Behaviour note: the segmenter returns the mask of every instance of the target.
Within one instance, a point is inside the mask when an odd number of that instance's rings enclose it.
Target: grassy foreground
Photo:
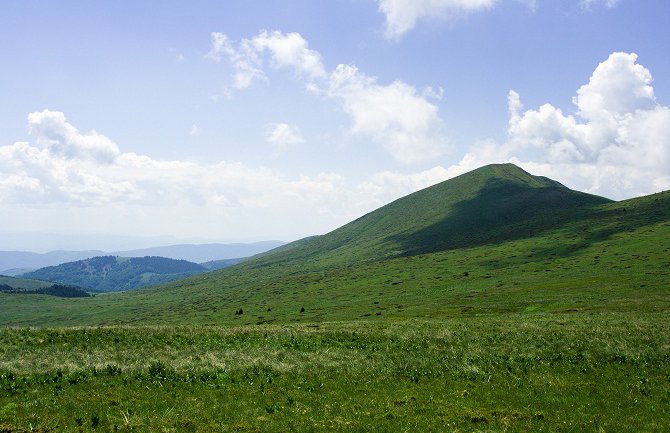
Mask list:
[[[138,432],[253,431],[544,431],[669,431],[670,427],[670,320],[666,314],[601,313],[597,314],[511,315],[505,318],[481,317],[436,321],[404,320],[386,324],[358,323],[244,327],[113,327],[57,329],[5,329],[0,331],[0,432],[55,431],[134,431]]]

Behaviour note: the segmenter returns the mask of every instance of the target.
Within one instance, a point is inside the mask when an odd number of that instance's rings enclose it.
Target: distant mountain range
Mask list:
[[[218,243],[204,244],[182,244],[141,249],[111,252],[96,250],[74,251],[53,251],[46,253],[37,253],[21,251],[0,251],[0,274],[14,276],[45,267],[58,265],[69,262],[77,261],[99,256],[143,257],[148,256],[158,256],[178,260],[185,260],[197,263],[244,258],[268,251],[285,243],[281,241],[262,241],[264,242],[222,244]]]

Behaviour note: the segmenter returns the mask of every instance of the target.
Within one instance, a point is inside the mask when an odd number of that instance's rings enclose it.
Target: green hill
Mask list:
[[[498,242],[531,237],[571,219],[580,218],[579,208],[612,202],[608,199],[571,190],[557,182],[544,177],[533,176],[513,164],[487,165],[486,166],[404,197],[370,213],[326,235],[313,237],[286,245],[265,254],[256,264],[267,264],[298,260],[307,261],[306,265],[315,261],[320,265],[344,265],[361,260],[374,260],[483,245]]]
[[[201,263],[199,264],[204,267],[210,271],[220,270],[228,267],[233,266],[245,260],[245,258],[234,258],[230,259],[215,260]]]
[[[84,287],[91,290],[103,292],[124,291],[167,282],[207,271],[206,267],[183,260],[176,260],[159,257],[146,257],[128,258],[109,256],[102,256],[40,269],[23,275],[24,277],[52,281]]]

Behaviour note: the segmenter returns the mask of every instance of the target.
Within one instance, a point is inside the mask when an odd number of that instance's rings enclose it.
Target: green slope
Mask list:
[[[24,277],[53,281],[65,284],[70,284],[101,292],[125,291],[171,281],[207,271],[203,266],[183,260],[176,260],[159,257],[146,257],[128,258],[109,256],[102,256],[79,261],[66,263],[57,266],[47,267],[25,274]]]
[[[138,291],[65,304],[37,298],[30,305],[0,304],[0,324],[11,325],[162,323],[216,324],[235,323],[242,324],[356,320],[375,320],[420,317],[440,318],[478,314],[584,311],[666,311],[669,304],[670,192],[614,203],[608,200],[571,191],[552,181],[531,176],[512,165],[488,166],[392,203],[329,234],[289,244],[257,258],[226,269]],[[453,216],[462,208],[469,209],[469,219]],[[398,245],[419,239],[410,249],[399,250]],[[484,207],[485,198],[498,208]],[[460,194],[456,199],[446,193]]]
[[[5,285],[11,287],[15,289],[31,290],[43,288],[51,286],[53,283],[46,281],[35,279],[12,277],[8,276],[0,275],[0,285]]]
[[[580,216],[577,209],[590,205],[608,203],[608,199],[571,190],[557,182],[543,177],[533,176],[513,164],[489,165],[425,189],[395,201],[360,218],[326,235],[308,238],[272,251],[253,263],[262,265],[300,260],[306,266],[342,265],[361,260],[372,260],[483,245],[493,242],[531,237],[566,221]]]

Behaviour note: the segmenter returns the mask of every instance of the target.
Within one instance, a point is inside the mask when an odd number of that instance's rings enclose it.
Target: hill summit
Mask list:
[[[112,256],[101,256],[44,268],[23,275],[24,277],[80,286],[91,290],[104,292],[123,291],[172,281],[207,271],[206,267],[184,260],[176,260],[159,257],[140,257],[128,258]]]
[[[325,235],[304,239],[273,250],[254,262],[266,264],[285,261],[308,260],[338,264],[359,260],[374,260],[468,247],[529,237],[556,226],[566,219],[574,218],[576,209],[584,206],[608,203],[608,199],[572,190],[549,178],[532,175],[513,164],[496,164],[485,166],[406,196],[365,215]]]

